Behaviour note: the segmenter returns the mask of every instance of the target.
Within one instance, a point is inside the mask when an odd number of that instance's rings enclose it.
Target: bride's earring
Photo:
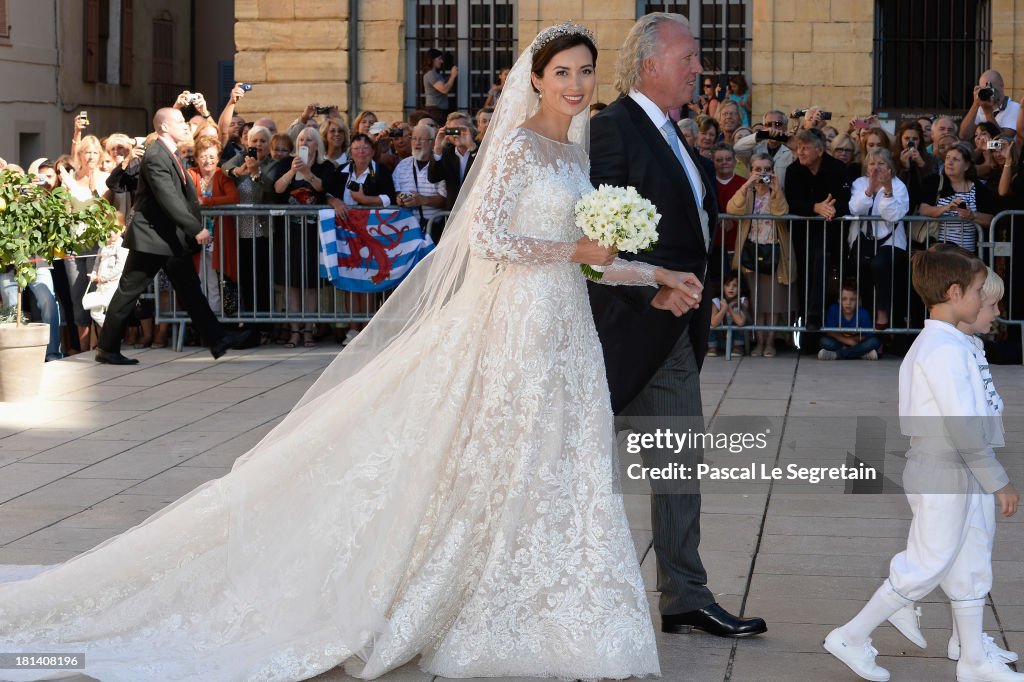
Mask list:
[[[538,91],[538,99],[542,99],[543,95],[543,91]]]

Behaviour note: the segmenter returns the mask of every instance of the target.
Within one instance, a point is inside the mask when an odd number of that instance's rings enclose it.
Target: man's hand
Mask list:
[[[814,204],[814,213],[831,221],[836,216],[835,200],[830,193],[826,199],[821,202]]]
[[[973,94],[974,99],[972,105],[983,110],[987,113],[991,113],[993,110],[993,99],[986,100],[988,101],[980,99],[979,92],[983,86],[979,85],[974,85]]]
[[[235,85],[230,94],[229,101],[230,104],[235,105],[245,96],[246,92],[241,86],[241,82],[235,83]]]
[[[194,96],[193,105],[198,113],[205,118],[209,118],[210,116],[208,106],[202,93],[194,93],[193,98]]]
[[[455,65],[453,65],[450,70],[450,77],[453,78],[457,77],[458,73],[458,67]]]
[[[1000,511],[1004,517],[1009,518],[1013,516],[1018,510],[1020,496],[1012,484],[1008,484],[994,493],[997,504],[999,505]]]
[[[821,122],[821,112],[822,110],[820,106],[810,106],[804,116],[803,127],[809,129],[819,127],[819,123]]]
[[[662,268],[657,268],[655,277],[656,282],[662,286],[651,302],[652,307],[669,311],[678,317],[699,306],[703,290],[703,286],[699,279],[692,273],[673,271]]]
[[[196,242],[201,245],[206,245],[212,242],[212,236],[208,229],[204,228],[203,230],[198,233],[195,237]]]
[[[316,101],[307,105],[301,114],[300,119],[304,125],[306,123],[310,120],[309,119],[315,116],[316,109],[319,105]]]

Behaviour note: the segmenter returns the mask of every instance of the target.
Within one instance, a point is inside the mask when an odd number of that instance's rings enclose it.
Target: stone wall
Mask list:
[[[774,107],[788,112],[817,103],[834,113],[835,126],[843,131],[849,118],[871,112],[874,0],[751,0],[753,7],[751,74],[755,120]],[[345,112],[348,102],[348,0],[236,0],[236,78],[257,84],[238,109],[244,114],[271,113],[281,126],[291,122],[308,102],[337,103]],[[402,117],[406,77],[406,65],[404,0],[360,0],[358,23],[358,93],[361,110],[374,110],[384,121]],[[597,101],[611,102],[617,95],[612,84],[619,49],[635,19],[635,0],[519,0],[519,45],[524,48],[544,27],[567,19],[584,23],[595,31],[599,49]],[[1024,7],[1019,0],[992,0],[992,66],[1003,73],[1010,95],[1019,98],[1024,87],[1024,53],[1018,55],[1017,34],[1024,35]]]
[[[235,0],[236,37],[235,78],[255,85],[236,109],[247,118],[259,115],[270,115],[283,131],[309,103],[336,104],[344,111],[348,101],[348,2],[344,0]]]
[[[845,131],[848,119],[871,112],[874,0],[817,0],[813,2],[798,0],[753,0],[753,19],[751,73],[753,112],[756,121],[766,110],[779,109],[786,112],[816,104],[833,112],[834,126]]]

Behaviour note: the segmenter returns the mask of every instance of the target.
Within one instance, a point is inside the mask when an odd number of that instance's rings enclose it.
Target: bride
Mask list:
[[[0,652],[85,653],[85,673],[104,682],[302,680],[346,662],[350,673],[372,679],[415,658],[428,673],[449,677],[500,676],[619,678],[660,674],[651,619],[621,496],[614,492],[614,433],[604,368],[579,263],[609,265],[604,283],[680,287],[690,276],[618,258],[579,234],[572,207],[589,186],[588,104],[595,87],[596,48],[589,30],[567,23],[542,31],[511,70],[485,142],[437,250],[417,267],[366,329],[329,367],[283,422],[221,478],[208,482],[139,525],[60,565],[32,568],[0,585]],[[68,674],[59,671],[0,670],[3,680],[53,679]]]

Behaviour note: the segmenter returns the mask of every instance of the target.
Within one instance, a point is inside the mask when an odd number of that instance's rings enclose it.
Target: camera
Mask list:
[[[790,136],[786,133],[781,133],[775,136],[772,136],[769,130],[763,129],[755,132],[755,139],[759,141],[774,139],[780,142],[784,142],[788,140]]]
[[[346,184],[346,188],[351,192],[361,191],[361,185],[353,180],[351,180]]]
[[[1002,147],[1002,141],[998,139],[993,140],[987,140],[987,150],[1000,150]]]
[[[399,128],[389,128],[387,132],[387,136],[391,138],[400,138],[404,137],[404,131]]]
[[[909,149],[914,149],[916,146],[916,141],[912,139],[907,141],[906,148]]]
[[[85,126],[89,126],[90,124],[88,116],[87,111],[84,110],[79,112],[78,117],[82,121]]]
[[[792,113],[792,118],[798,118],[802,117],[806,115],[809,109],[800,109],[796,110]],[[820,120],[824,121],[832,119],[832,112],[824,111],[820,111]]]
[[[134,140],[135,145],[141,147],[145,147],[146,141],[146,137],[135,137]]]
[[[447,136],[457,136],[461,135],[461,128],[457,127],[446,127],[444,130],[444,134]]]
[[[254,159],[258,157],[257,148],[255,147],[247,147],[245,156],[249,158],[254,158]]]
[[[992,83],[987,83],[985,87],[980,88],[978,92],[978,99],[982,101],[991,101],[995,95],[995,91],[991,84]]]
[[[764,184],[770,184],[772,180],[771,176],[767,174],[761,174],[758,181]]]
[[[315,109],[315,115],[325,115],[330,113],[331,107],[327,106],[316,106]]]
[[[247,92],[251,91],[253,87],[251,83],[240,83],[239,86],[243,91]]]

